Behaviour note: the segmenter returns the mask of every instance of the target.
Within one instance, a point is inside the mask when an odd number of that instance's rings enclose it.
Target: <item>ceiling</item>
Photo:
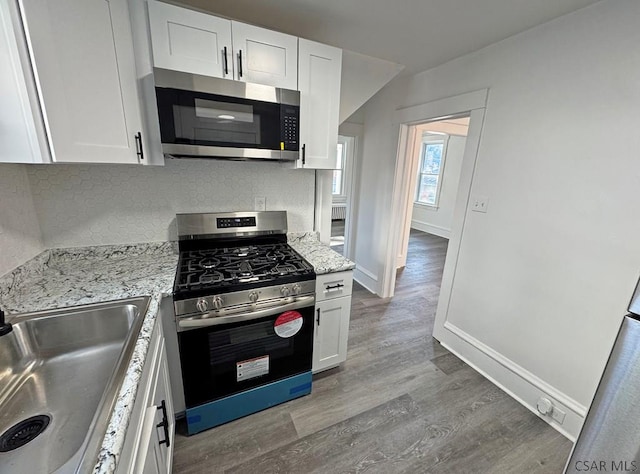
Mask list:
[[[178,0],[183,4],[189,5],[235,19],[394,62],[406,66],[405,73],[415,73],[431,68],[560,16],[596,2],[596,0],[369,0]]]

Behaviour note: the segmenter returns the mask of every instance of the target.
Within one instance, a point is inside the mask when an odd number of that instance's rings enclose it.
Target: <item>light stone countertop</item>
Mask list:
[[[0,306],[10,314],[29,312],[109,301],[140,296],[151,296],[150,302],[107,428],[94,472],[98,474],[114,473],[124,444],[124,438],[133,408],[161,298],[171,294],[177,261],[176,245],[169,243],[106,246],[75,249],[55,249],[46,251],[0,279]]]
[[[152,333],[162,297],[171,295],[178,257],[176,244],[169,242],[47,250],[6,275],[0,278],[0,306],[8,315],[116,300],[141,296],[150,296],[151,300],[107,429],[93,474],[114,473],[124,444],[124,437],[133,408]],[[318,241],[317,233],[290,233],[287,242],[313,266],[317,274],[321,274],[351,270],[356,265]]]
[[[316,274],[320,274],[333,273],[355,269],[355,263],[347,259],[319,241],[317,233],[312,232],[310,233],[290,233],[287,235],[289,245],[293,248],[314,267]]]

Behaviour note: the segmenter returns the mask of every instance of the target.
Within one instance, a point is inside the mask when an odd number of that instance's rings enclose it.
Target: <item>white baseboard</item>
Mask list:
[[[360,266],[356,265],[353,275],[353,279],[372,293],[374,294],[378,294],[376,290],[378,286],[378,280],[377,276],[365,268]]]
[[[445,322],[445,330],[441,332],[441,344],[519,402],[570,440],[575,442],[587,413],[586,407],[517,364],[462,330],[450,322]],[[551,400],[554,406],[563,411],[566,415],[563,423],[559,424],[549,416],[541,415],[536,408],[537,402],[540,397],[545,397]]]
[[[421,221],[413,220],[411,222],[411,228],[442,237],[448,239],[450,238],[451,230],[446,228],[434,225],[429,224]]]

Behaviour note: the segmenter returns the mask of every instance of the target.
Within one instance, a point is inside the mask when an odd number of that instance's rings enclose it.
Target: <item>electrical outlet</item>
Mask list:
[[[476,196],[472,198],[472,210],[476,212],[479,212],[486,213],[488,208],[488,202],[489,198],[486,196]]]
[[[265,211],[266,209],[266,197],[255,197],[254,200],[254,210],[257,211]]]

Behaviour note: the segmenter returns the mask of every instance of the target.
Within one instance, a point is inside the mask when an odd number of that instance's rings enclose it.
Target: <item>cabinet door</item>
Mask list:
[[[144,422],[140,446],[140,450],[138,454],[138,463],[133,472],[143,474],[163,474],[163,462],[161,453],[158,444],[159,442],[156,430],[156,424],[157,418],[156,414],[157,410],[155,406],[149,406],[144,413],[143,422]]]
[[[233,79],[233,58],[231,40],[231,21],[203,13],[156,1],[149,1],[149,15],[154,63],[156,67],[202,75]]]
[[[313,356],[312,371],[315,373],[338,365],[346,360],[351,300],[351,296],[317,302],[316,305],[314,347]]]
[[[290,35],[272,31],[238,22],[232,20],[232,34],[235,64],[235,79],[240,81],[256,83],[294,90],[297,90],[298,80],[298,38]]]
[[[151,395],[143,417],[143,427],[136,455],[136,465],[134,472],[154,474],[169,474],[172,469],[172,458],[175,428],[172,399],[168,376],[167,361],[163,343],[159,348],[159,355],[155,363],[154,370],[151,380]],[[164,424],[165,416],[168,423],[167,429],[165,431]]]
[[[154,400],[157,415],[156,432],[157,443],[156,446],[159,452],[161,468],[160,472],[165,473],[170,473],[172,468],[172,456],[174,444],[175,426],[174,412],[169,379],[166,353],[163,346],[158,372],[158,376]],[[168,426],[166,432],[162,424],[163,420],[166,415]],[[164,402],[164,411],[162,408]]]
[[[337,165],[337,148],[339,117],[342,53],[340,49],[306,40],[299,39],[299,80],[300,102],[300,134],[301,156],[299,164],[304,168],[325,169],[335,169]]]
[[[25,163],[40,163],[50,161],[46,136],[42,122],[35,85],[33,81],[29,57],[20,21],[17,5],[11,1],[1,1],[0,6],[0,73],[0,92],[2,96],[2,105],[0,109],[0,162]]]
[[[141,119],[136,80],[132,35],[127,0],[21,0],[24,22],[53,159],[58,162],[138,163],[136,134],[141,131]]]

